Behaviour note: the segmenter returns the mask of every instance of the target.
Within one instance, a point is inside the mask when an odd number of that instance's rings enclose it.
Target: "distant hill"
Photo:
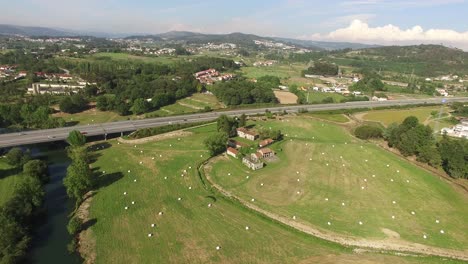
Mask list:
[[[44,27],[38,27],[20,26],[14,25],[0,24],[0,35],[12,35],[35,36],[52,36],[56,37],[57,36],[61,37],[66,36],[73,36],[78,34],[70,32],[69,32],[62,30],[55,29]]]
[[[277,37],[273,39],[280,41],[302,46],[307,47],[317,47],[326,50],[330,50],[353,49],[363,49],[367,48],[382,47],[379,45],[372,45],[359,43],[343,42],[329,42],[321,41],[303,40],[287,38],[283,38]]]
[[[461,75],[468,74],[468,53],[460,49],[447,47],[440,45],[414,45],[410,46],[388,46],[351,51],[342,56],[336,58],[336,62],[341,64],[360,68],[377,69],[384,71],[389,71],[409,74],[413,73],[417,75],[431,77],[449,73]]]

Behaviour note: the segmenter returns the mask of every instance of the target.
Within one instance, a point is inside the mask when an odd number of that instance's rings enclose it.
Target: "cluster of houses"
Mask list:
[[[441,134],[445,134],[445,133],[449,136],[461,138],[468,138],[468,119],[463,119],[465,120],[461,120],[461,123],[453,127],[449,128],[444,128],[441,130]]]
[[[264,66],[271,66],[277,63],[277,61],[273,60],[267,60],[265,61],[258,61],[254,63],[253,62],[253,66],[257,67]]]
[[[363,95],[362,92],[358,91],[352,91],[354,92],[349,91],[348,87],[344,85],[337,85],[339,86],[329,87],[318,87],[316,86],[312,88],[312,90],[317,92],[332,93],[337,93],[346,96],[352,95],[359,96]]]
[[[0,78],[6,78],[19,79],[23,78],[27,76],[27,72],[26,71],[22,71],[16,72],[16,70],[18,66],[16,65],[0,65]]]
[[[36,77],[50,81],[59,81],[68,82],[73,80],[73,76],[69,74],[51,73],[39,72],[35,72],[34,74]]]
[[[254,43],[259,46],[263,46],[271,48],[276,48],[280,49],[287,50],[295,49],[296,47],[291,45],[283,44],[285,43],[276,42],[265,40],[254,40]]]
[[[257,170],[263,168],[264,164],[263,160],[266,159],[271,158],[275,156],[275,152],[266,146],[268,146],[275,142],[273,139],[269,138],[258,143],[258,148],[256,152],[242,157],[242,163],[249,168],[253,170]],[[227,149],[226,154],[235,158],[239,158],[239,149],[247,146],[247,145],[237,141],[233,140],[229,140]],[[243,127],[237,129],[237,135],[242,138],[244,138],[253,141],[259,138],[259,136],[256,132]]]
[[[195,78],[202,84],[211,85],[217,81],[226,81],[230,80],[235,76],[232,74],[220,74],[216,69],[210,68],[210,69],[198,72],[194,74]]]
[[[53,94],[60,95],[64,94],[77,93],[88,85],[96,85],[96,83],[90,83],[83,80],[79,78],[75,78],[69,74],[48,73],[40,72],[35,72],[34,75],[39,78],[40,78],[45,80],[49,82],[43,82],[33,83],[31,87],[28,87],[27,92],[29,94],[35,95],[38,94]]]

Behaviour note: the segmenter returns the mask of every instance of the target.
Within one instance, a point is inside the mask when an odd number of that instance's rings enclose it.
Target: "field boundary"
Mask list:
[[[352,237],[339,234],[328,231],[321,230],[309,224],[305,224],[268,211],[244,200],[238,196],[228,191],[221,186],[217,184],[211,179],[207,166],[211,164],[222,156],[218,156],[208,160],[200,166],[206,179],[209,184],[222,195],[226,198],[235,200],[248,209],[252,210],[265,217],[290,227],[301,232],[327,241],[332,242],[348,247],[352,247],[382,251],[389,251],[405,253],[410,253],[433,256],[444,257],[461,260],[468,261],[468,252],[434,247],[421,244],[404,241],[397,241],[392,239],[380,240],[371,240]]]

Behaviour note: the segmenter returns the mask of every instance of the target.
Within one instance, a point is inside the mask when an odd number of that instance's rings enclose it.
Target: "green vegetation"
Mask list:
[[[363,261],[379,263],[385,262],[414,263],[438,263],[441,259],[429,257],[401,257],[371,253],[363,253],[357,256],[349,249],[301,233],[286,227],[246,209],[233,200],[227,199],[215,192],[206,189],[196,168],[209,156],[202,141],[217,133],[216,125],[212,125],[188,130],[194,134],[180,139],[170,139],[138,145],[118,144],[114,141],[108,141],[111,147],[95,151],[99,158],[91,166],[107,171],[97,179],[104,184],[93,197],[90,209],[90,219],[97,219],[96,223],[89,228],[95,248],[96,263],[126,263],[130,262],[145,263],[257,263],[338,262],[362,263]]]
[[[70,132],[68,137],[67,138],[67,142],[73,147],[80,147],[85,145],[86,143],[86,138],[80,131],[74,130]]]
[[[0,233],[0,263],[12,264],[15,263],[21,263],[24,259],[31,240],[31,231],[34,221],[39,215],[44,196],[41,180],[48,179],[47,172],[47,165],[41,161],[31,160],[27,162],[24,166],[23,172],[19,169],[22,164],[22,160],[23,152],[19,155],[14,155],[21,158],[15,160],[15,167],[4,166],[6,165],[0,160]]]
[[[364,125],[357,127],[354,132],[354,133],[358,138],[362,139],[381,138],[383,135],[383,130],[379,127],[371,126],[367,125]]]
[[[245,80],[232,80],[234,81],[226,82],[216,83],[210,90],[217,96],[220,101],[227,105],[253,104],[254,103],[274,103],[278,102],[272,90],[270,81],[259,82],[255,83]]]
[[[208,123],[206,122],[198,122],[200,123],[196,123],[176,124],[158,127],[139,129],[128,136],[128,138],[132,139],[136,139],[148,137],[173,131],[201,125],[206,124]]]
[[[314,113],[310,113],[309,115],[313,117],[321,119],[339,123],[344,123],[349,122],[349,119],[343,114],[332,114]]]
[[[463,191],[396,156],[372,144],[363,142],[351,137],[343,128],[302,117],[284,119],[284,122],[269,121],[256,123],[256,127],[269,127],[282,130],[286,137],[283,142],[270,146],[277,154],[279,161],[267,163],[266,167],[257,171],[251,171],[237,160],[231,159],[219,159],[212,167],[210,175],[215,182],[234,194],[247,201],[255,198],[255,205],[288,218],[295,216],[302,223],[337,233],[370,239],[384,239],[389,233],[384,228],[397,233],[404,240],[447,248],[466,249],[467,240],[465,219],[468,215],[466,206],[467,198]],[[423,239],[423,234],[428,234],[428,239]],[[435,220],[441,220],[438,225]],[[445,230],[444,235],[439,230]],[[251,175],[248,179],[244,175]]]
[[[422,122],[433,127],[447,119],[448,108],[437,106],[432,106],[430,107],[422,107],[406,109],[396,109],[380,110],[376,110],[369,112],[365,113],[362,118],[365,120],[379,122],[386,126],[390,125],[392,123],[401,123],[406,117],[411,116],[415,116]],[[434,111],[441,112],[443,116],[439,120],[439,117],[431,114]]]
[[[76,94],[62,98],[59,104],[60,109],[62,112],[69,113],[77,113],[82,111],[86,109],[88,105],[88,101],[85,99],[83,95],[79,94]]]
[[[307,70],[303,71],[302,75],[308,74],[315,75],[331,75],[333,76],[338,75],[339,68],[337,65],[330,63],[322,61],[316,61],[315,63],[314,61],[314,66],[308,68]]]

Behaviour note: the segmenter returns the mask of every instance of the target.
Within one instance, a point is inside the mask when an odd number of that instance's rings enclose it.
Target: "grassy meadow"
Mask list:
[[[119,144],[115,141],[105,142],[110,146],[96,151],[97,161],[91,165],[96,171],[105,172],[99,177],[100,187],[93,198],[90,209],[90,218],[97,220],[90,228],[96,255],[96,263],[341,263],[381,263],[385,262],[412,263],[437,263],[441,259],[429,257],[401,257],[371,253],[354,254],[351,248],[345,248],[298,232],[260,216],[236,203],[206,189],[198,176],[196,167],[209,156],[202,142],[216,131],[216,127],[213,125],[189,130],[194,134],[186,137],[168,139],[139,145],[127,144]],[[456,260],[447,263],[458,263]],[[147,237],[150,232],[153,236]]]
[[[403,240],[444,248],[467,249],[468,235],[468,206],[468,195],[441,179],[370,143],[366,143],[351,137],[347,131],[338,126],[297,116],[278,122],[273,121],[259,122],[255,126],[276,129],[281,129],[286,136],[285,140],[272,146],[280,161],[268,163],[264,169],[253,172],[233,158],[224,159],[214,164],[211,175],[215,182],[249,202],[254,197],[256,205],[287,217],[297,216],[298,221],[341,234],[370,239],[383,239],[396,236]],[[246,175],[251,175],[247,180]]]
[[[1,206],[7,201],[8,201],[13,194],[15,190],[15,186],[21,181],[21,175],[18,174],[11,166],[7,164],[4,157],[0,157],[0,206]]]

